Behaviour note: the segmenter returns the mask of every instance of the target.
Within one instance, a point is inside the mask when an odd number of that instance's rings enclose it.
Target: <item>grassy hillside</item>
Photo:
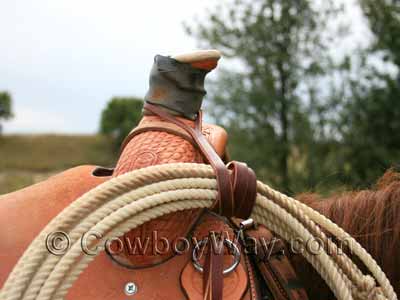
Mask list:
[[[107,166],[113,166],[115,158],[112,145],[106,137],[94,135],[81,136],[65,135],[15,135],[13,136],[0,136],[0,194],[7,193],[47,178],[53,174],[74,166],[85,164],[91,164]]]

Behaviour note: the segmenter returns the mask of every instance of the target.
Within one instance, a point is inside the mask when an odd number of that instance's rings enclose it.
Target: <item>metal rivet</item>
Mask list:
[[[126,283],[125,287],[125,291],[126,295],[130,296],[136,294],[138,289],[135,283],[131,282],[127,282],[129,283]]]

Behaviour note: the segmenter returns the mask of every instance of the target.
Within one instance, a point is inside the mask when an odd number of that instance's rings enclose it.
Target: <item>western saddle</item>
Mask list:
[[[93,166],[81,166],[68,170],[45,181],[16,192],[0,197],[0,253],[1,259],[0,282],[1,287],[18,260],[34,238],[53,218],[76,199],[95,187],[125,173],[153,165],[176,163],[210,163],[217,175],[218,189],[218,200],[212,209],[194,209],[171,213],[148,222],[115,239],[87,268],[69,291],[66,298],[79,300],[98,299],[231,299],[259,299],[294,300],[307,299],[307,295],[286,255],[288,250],[283,242],[264,226],[255,224],[249,217],[256,194],[256,179],[253,171],[243,163],[229,162],[226,150],[227,134],[220,126],[202,123],[201,104],[205,94],[204,85],[205,75],[217,66],[221,54],[215,50],[207,50],[171,57],[156,55],[150,77],[150,86],[145,98],[142,120],[128,136],[122,146],[121,155],[114,170]],[[262,237],[267,242],[268,248],[257,243],[249,245],[249,241],[256,241]]]

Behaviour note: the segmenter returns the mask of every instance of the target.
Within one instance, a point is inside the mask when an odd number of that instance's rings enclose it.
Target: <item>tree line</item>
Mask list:
[[[367,46],[357,48],[351,53],[340,53],[335,50],[350,29],[343,21],[346,7],[337,1],[287,0],[234,0],[221,2],[195,21],[185,25],[187,32],[198,40],[200,46],[219,49],[229,58],[232,66],[221,72],[213,84],[209,99],[208,110],[218,123],[226,127],[230,134],[230,150],[232,158],[246,161],[256,170],[259,176],[289,193],[297,193],[305,190],[328,191],[334,188],[349,186],[359,188],[369,185],[391,167],[396,167],[400,161],[400,35],[400,2],[393,0],[361,0],[357,2],[368,25],[372,38]]]
[[[226,128],[230,135],[229,150],[231,158],[248,162],[260,178],[290,194],[306,191],[326,192],[343,187],[362,188],[371,184],[389,168],[398,168],[400,160],[400,43],[400,2],[393,0],[359,0],[355,3],[361,10],[371,37],[368,43],[349,52],[336,50],[352,28],[343,22],[346,9],[342,2],[330,0],[223,0],[184,26],[187,33],[198,41],[200,48],[216,48],[223,52],[227,68],[218,71],[218,75],[209,88],[206,110],[216,123]],[[114,138],[115,150],[140,118],[142,105],[140,98],[112,98],[102,113],[100,132]],[[8,92],[0,92],[0,120],[12,118],[11,96]]]
[[[307,191],[327,192],[343,188],[362,188],[370,185],[388,169],[398,167],[400,160],[400,35],[400,3],[394,0],[361,0],[357,2],[368,25],[372,39],[366,46],[356,48],[350,53],[336,51],[337,47],[352,29],[343,21],[346,8],[339,1],[287,0],[227,0],[222,1],[185,27],[188,34],[197,39],[200,48],[215,48],[222,51],[229,67],[221,70],[209,88],[206,110],[216,123],[225,127],[229,133],[229,151],[232,159],[245,161],[255,170],[260,178],[291,194]],[[140,118],[141,100],[132,98],[114,98],[103,112],[101,131],[108,134],[112,133],[117,146]]]

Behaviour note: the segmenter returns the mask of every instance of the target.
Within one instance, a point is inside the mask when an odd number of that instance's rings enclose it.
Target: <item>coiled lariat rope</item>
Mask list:
[[[33,299],[63,299],[80,274],[95,257],[82,252],[80,237],[91,229],[109,238],[120,236],[144,223],[169,213],[188,209],[212,207],[217,195],[217,184],[213,170],[209,165],[184,163],[153,166],[133,171],[110,180],[89,191],[66,208],[45,227],[36,239],[32,242],[10,274],[0,293],[1,300]],[[256,222],[264,225],[287,241],[299,238],[304,241],[319,239],[326,245],[317,255],[305,251],[301,252],[326,282],[337,298],[345,300],[356,299],[381,300],[385,299],[396,300],[397,296],[387,278],[375,261],[352,237],[328,219],[314,210],[294,199],[280,193],[258,181],[256,202],[251,215]],[[58,256],[49,253],[45,245],[47,236],[56,231],[64,231],[69,235],[71,246],[65,254]],[[345,253],[338,253],[337,245],[327,238],[321,229],[332,234],[339,240],[346,240],[352,252],[360,258],[372,275],[364,275]],[[90,244],[92,250],[100,241],[93,237]]]

